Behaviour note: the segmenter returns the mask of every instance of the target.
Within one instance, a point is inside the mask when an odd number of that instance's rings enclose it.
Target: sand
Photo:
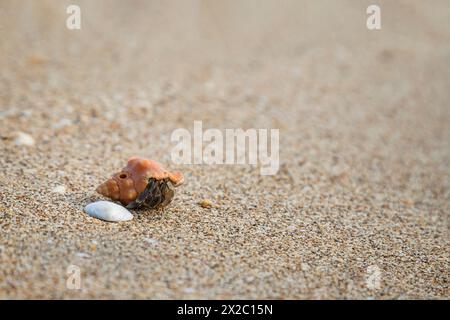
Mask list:
[[[448,214],[450,210],[450,93],[450,7],[447,1],[378,1],[382,11],[382,30],[370,31],[366,28],[366,8],[372,1],[292,1],[194,2],[98,1],[78,1],[82,11],[82,30],[66,29],[66,1],[1,1],[0,9],[0,299],[45,298],[56,299],[127,298],[164,299],[353,299],[448,299],[449,254],[448,243]],[[276,128],[280,130],[280,171],[274,176],[261,176],[257,168],[246,165],[175,165],[171,160],[171,134],[177,127],[192,130],[194,120],[202,120],[204,128]],[[103,198],[95,192],[95,187],[124,165],[132,155],[151,158],[185,174],[186,183],[178,189],[173,203],[162,211],[133,211],[134,220],[122,223],[107,223],[90,217],[82,211],[86,204]],[[72,287],[72,270],[80,270],[80,289]],[[18,131],[29,135],[24,144],[17,144]]]

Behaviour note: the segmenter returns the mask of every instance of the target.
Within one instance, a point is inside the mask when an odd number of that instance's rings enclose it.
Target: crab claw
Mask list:
[[[176,187],[184,183],[184,177],[182,173],[180,172],[173,172],[168,174],[169,179],[175,187]]]

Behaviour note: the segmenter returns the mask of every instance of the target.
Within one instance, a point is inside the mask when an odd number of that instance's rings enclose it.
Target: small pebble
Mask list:
[[[309,271],[310,269],[309,265],[306,263],[301,263],[301,270],[305,272]]]
[[[18,146],[23,146],[21,145],[28,146],[32,146],[36,143],[35,142],[34,138],[30,135],[26,133],[22,132],[16,132],[14,136],[14,143]]]
[[[189,294],[191,294],[196,292],[195,288],[187,287],[189,288],[185,288],[183,289],[184,293]]]
[[[76,257],[81,258],[89,258],[90,256],[89,254],[82,252],[78,252],[74,255],[76,255]]]
[[[53,124],[52,123],[52,128],[55,129],[60,129],[73,124],[71,120],[66,118],[62,118],[57,122]]]
[[[290,232],[292,232],[296,230],[296,226],[295,225],[291,225],[287,227],[287,230]]]
[[[133,216],[127,209],[120,205],[107,201],[98,201],[87,205],[84,210],[92,217],[107,221],[115,222],[124,221],[128,221],[134,218]]]
[[[198,203],[201,207],[206,208],[211,208],[212,206],[212,202],[210,200],[206,199],[203,200]]]
[[[55,187],[52,190],[53,194],[54,193],[64,194],[66,191],[66,187],[63,185],[59,185]]]
[[[158,240],[151,238],[144,238],[144,241],[152,245],[156,245],[158,242]]]

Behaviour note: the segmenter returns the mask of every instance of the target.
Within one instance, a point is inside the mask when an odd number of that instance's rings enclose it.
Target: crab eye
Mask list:
[[[119,178],[124,179],[125,179],[129,176],[125,173],[121,173],[119,176]]]

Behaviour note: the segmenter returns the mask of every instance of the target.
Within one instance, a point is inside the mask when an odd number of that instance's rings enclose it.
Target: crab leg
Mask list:
[[[145,204],[151,208],[153,208],[159,204],[162,200],[161,201],[162,196],[160,188],[161,182],[159,181],[155,183],[155,188],[154,188],[152,193],[148,195],[146,199],[145,200]]]
[[[147,186],[144,191],[140,194],[136,200],[132,202],[127,205],[127,208],[131,209],[139,207],[143,203],[144,203],[147,198],[153,194],[157,184],[157,181],[153,179],[149,179]]]
[[[161,206],[165,206],[170,203],[174,195],[174,191],[168,186],[167,181],[165,181],[163,187],[163,191],[164,199],[162,203],[161,202]]]

